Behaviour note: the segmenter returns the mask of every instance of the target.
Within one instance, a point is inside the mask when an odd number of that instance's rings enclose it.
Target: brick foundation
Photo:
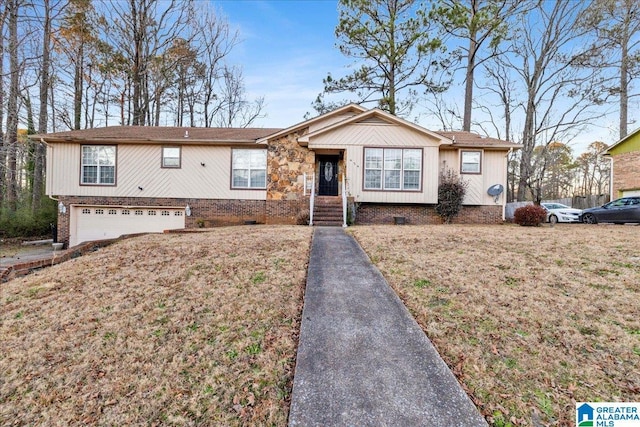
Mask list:
[[[435,211],[435,205],[398,205],[366,203],[360,203],[357,208],[355,223],[359,225],[374,224],[394,224],[394,217],[404,217],[406,224],[422,225],[431,224],[442,224],[442,220]],[[498,224],[503,222],[502,215],[502,208],[499,204],[495,206],[464,206],[459,214],[453,219],[452,223],[463,224]]]
[[[304,197],[299,200],[266,200],[266,224],[296,224],[298,215],[303,211],[309,211],[309,197]]]
[[[70,205],[120,206],[171,207],[178,207],[183,208],[188,204],[191,208],[192,214],[185,219],[186,228],[195,228],[242,224],[246,221],[254,221],[258,223],[267,223],[266,206],[266,200],[236,200],[202,199],[147,198],[97,197],[62,196],[58,199],[67,207],[67,214],[58,214],[58,241],[68,246],[69,240]],[[281,215],[285,217],[282,223],[295,223],[295,214],[293,222],[290,218],[292,214],[285,210],[272,209],[272,215]],[[272,218],[270,223],[277,223],[276,219]]]

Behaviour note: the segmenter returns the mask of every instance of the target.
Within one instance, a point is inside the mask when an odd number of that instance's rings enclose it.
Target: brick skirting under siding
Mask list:
[[[69,244],[69,231],[70,205],[113,206],[122,206],[169,207],[184,208],[188,203],[192,212],[191,216],[186,217],[186,228],[210,227],[242,224],[246,221],[267,224],[296,224],[297,217],[301,211],[308,211],[310,197],[305,197],[299,200],[238,200],[202,199],[144,198],[82,197],[78,196],[68,197],[61,196],[59,200],[67,207],[67,214],[58,214],[58,242]],[[435,205],[398,205],[363,203],[358,206],[355,224],[393,224],[395,216],[404,216],[407,224],[442,224],[441,218],[435,213]],[[489,224],[502,222],[502,206],[464,206],[460,214],[454,219],[453,223],[480,223]]]
[[[151,207],[155,206],[183,208],[189,205],[193,213],[185,219],[186,228],[213,227],[217,226],[242,224],[246,221],[254,221],[258,223],[267,223],[267,202],[263,200],[238,200],[204,199],[147,198],[105,197],[82,197],[78,196],[68,197],[62,196],[58,199],[67,207],[67,214],[58,214],[58,241],[69,245],[69,231],[70,205],[113,206],[140,206]],[[284,218],[276,218],[270,216],[268,223],[294,224],[297,213],[292,214],[289,202],[280,202],[288,206],[284,210],[271,208],[271,215],[281,214]]]
[[[357,210],[355,223],[359,225],[376,224],[394,224],[394,217],[404,217],[406,224],[420,225],[433,224],[442,224],[442,220],[437,214],[435,210],[435,205],[401,205],[362,203],[358,206]],[[498,224],[503,222],[502,215],[502,205],[494,206],[464,206],[459,214],[453,219],[452,223],[463,224]]]

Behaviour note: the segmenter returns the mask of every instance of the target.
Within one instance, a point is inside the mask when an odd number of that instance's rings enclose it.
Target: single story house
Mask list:
[[[117,237],[124,234],[253,222],[271,224],[293,224],[308,216],[313,224],[358,224],[393,223],[396,216],[410,224],[441,223],[435,211],[439,176],[443,168],[451,168],[469,183],[462,211],[455,222],[470,223],[501,223],[504,218],[505,195],[501,192],[507,181],[507,154],[518,145],[468,132],[434,132],[380,110],[351,104],[284,129],[248,128],[193,128],[121,126],[61,132],[30,136],[47,146],[46,193],[59,202],[58,239],[70,247],[85,241]]]
[[[636,196],[640,196],[640,128],[634,131],[614,144],[606,150],[605,155],[612,157],[611,196],[612,199],[623,197]]]

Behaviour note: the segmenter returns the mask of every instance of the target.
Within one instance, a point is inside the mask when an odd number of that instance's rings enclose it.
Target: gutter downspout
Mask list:
[[[50,148],[52,152],[53,150],[53,146],[52,146],[45,141],[41,136],[40,141],[41,143],[45,145],[46,148]],[[58,199],[49,194],[46,195],[52,200],[59,202],[59,199]],[[53,158],[51,158],[51,163],[53,160]],[[46,178],[46,173],[45,175],[45,180]],[[46,164],[45,165],[46,167]]]
[[[613,156],[609,155],[610,163],[610,172],[609,181],[610,179],[609,185],[610,201],[614,200],[613,190],[614,176],[614,168],[613,170],[614,161]]]
[[[510,147],[505,157],[507,162],[505,172],[505,179],[506,189],[507,191],[504,191],[504,196],[502,206],[502,221],[505,222],[506,220],[506,212],[507,196],[508,192],[509,184],[508,179],[509,157],[510,155],[513,151],[513,147]]]

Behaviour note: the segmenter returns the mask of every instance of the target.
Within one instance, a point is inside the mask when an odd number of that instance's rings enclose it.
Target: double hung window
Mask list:
[[[81,184],[98,185],[115,185],[116,181],[116,146],[85,145],[80,149],[82,150],[81,163]]]
[[[232,149],[232,188],[245,189],[262,189],[266,188],[266,172],[267,154],[266,150],[260,149]]]
[[[462,150],[461,153],[461,173],[474,174],[481,174],[481,151],[466,151]]]

